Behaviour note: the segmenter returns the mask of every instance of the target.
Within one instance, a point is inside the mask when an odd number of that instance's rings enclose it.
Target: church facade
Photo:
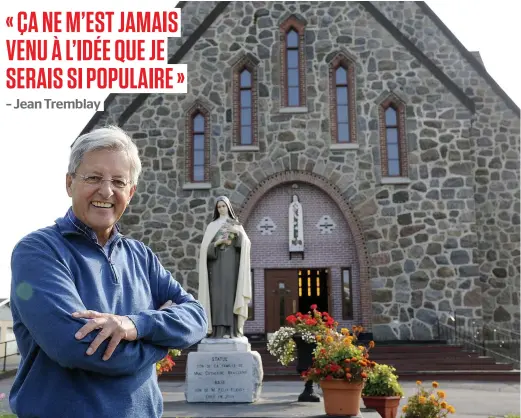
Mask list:
[[[307,310],[312,302],[333,315],[343,326],[362,325],[378,339],[435,339],[439,320],[446,325],[452,316],[465,323],[485,323],[504,328],[519,327],[520,252],[519,191],[520,114],[517,106],[487,73],[478,55],[469,52],[423,2],[181,2],[183,37],[170,40],[170,62],[188,64],[188,94],[109,95],[103,113],[97,113],[84,130],[117,123],[133,137],[140,151],[144,167],[138,190],[121,222],[123,233],[144,241],[157,253],[163,263],[187,289],[197,295],[197,258],[205,227],[211,219],[216,196],[228,195],[251,241],[254,294],[247,334],[266,334],[279,328],[287,314]],[[291,217],[290,204],[299,202],[300,216]]]

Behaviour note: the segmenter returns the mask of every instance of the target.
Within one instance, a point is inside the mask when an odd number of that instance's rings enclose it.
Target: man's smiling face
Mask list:
[[[76,171],[75,175],[67,174],[66,183],[68,195],[72,198],[72,208],[74,213],[81,221],[94,230],[102,246],[110,236],[113,227],[123,214],[137,187],[131,183],[130,161],[126,152],[103,149],[87,152],[84,156],[80,165]],[[97,176],[107,180],[111,179],[124,181],[128,183],[124,188],[115,187],[110,181],[103,181],[98,185],[85,183],[85,178]]]

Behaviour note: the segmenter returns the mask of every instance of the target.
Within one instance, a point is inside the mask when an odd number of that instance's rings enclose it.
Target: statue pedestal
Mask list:
[[[187,402],[226,403],[252,403],[258,400],[261,392],[263,376],[262,360],[260,354],[255,351],[250,351],[250,345],[246,337],[227,339],[203,339],[198,346],[198,352],[189,352],[186,369],[186,382],[185,397]]]
[[[247,352],[251,350],[251,346],[248,341],[247,337],[237,337],[235,338],[223,339],[218,339],[206,338],[201,341],[197,348],[197,352],[229,352],[227,351],[236,352]]]

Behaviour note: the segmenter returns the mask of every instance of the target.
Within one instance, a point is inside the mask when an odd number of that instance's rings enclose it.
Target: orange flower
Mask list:
[[[438,388],[439,384],[438,386],[438,382],[434,381],[432,383],[432,387],[434,388]]]
[[[416,382],[416,383],[418,386],[422,384],[423,383],[419,380],[417,381]]]
[[[437,391],[437,393],[438,397],[444,399],[446,396],[445,392],[441,390]]]

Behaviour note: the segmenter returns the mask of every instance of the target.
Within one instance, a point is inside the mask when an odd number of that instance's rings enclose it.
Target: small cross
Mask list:
[[[329,227],[333,227],[333,224],[330,224],[326,222],[326,223],[319,225],[321,227],[329,229]]]
[[[267,232],[272,229],[273,229],[273,225],[260,225],[260,228]]]

